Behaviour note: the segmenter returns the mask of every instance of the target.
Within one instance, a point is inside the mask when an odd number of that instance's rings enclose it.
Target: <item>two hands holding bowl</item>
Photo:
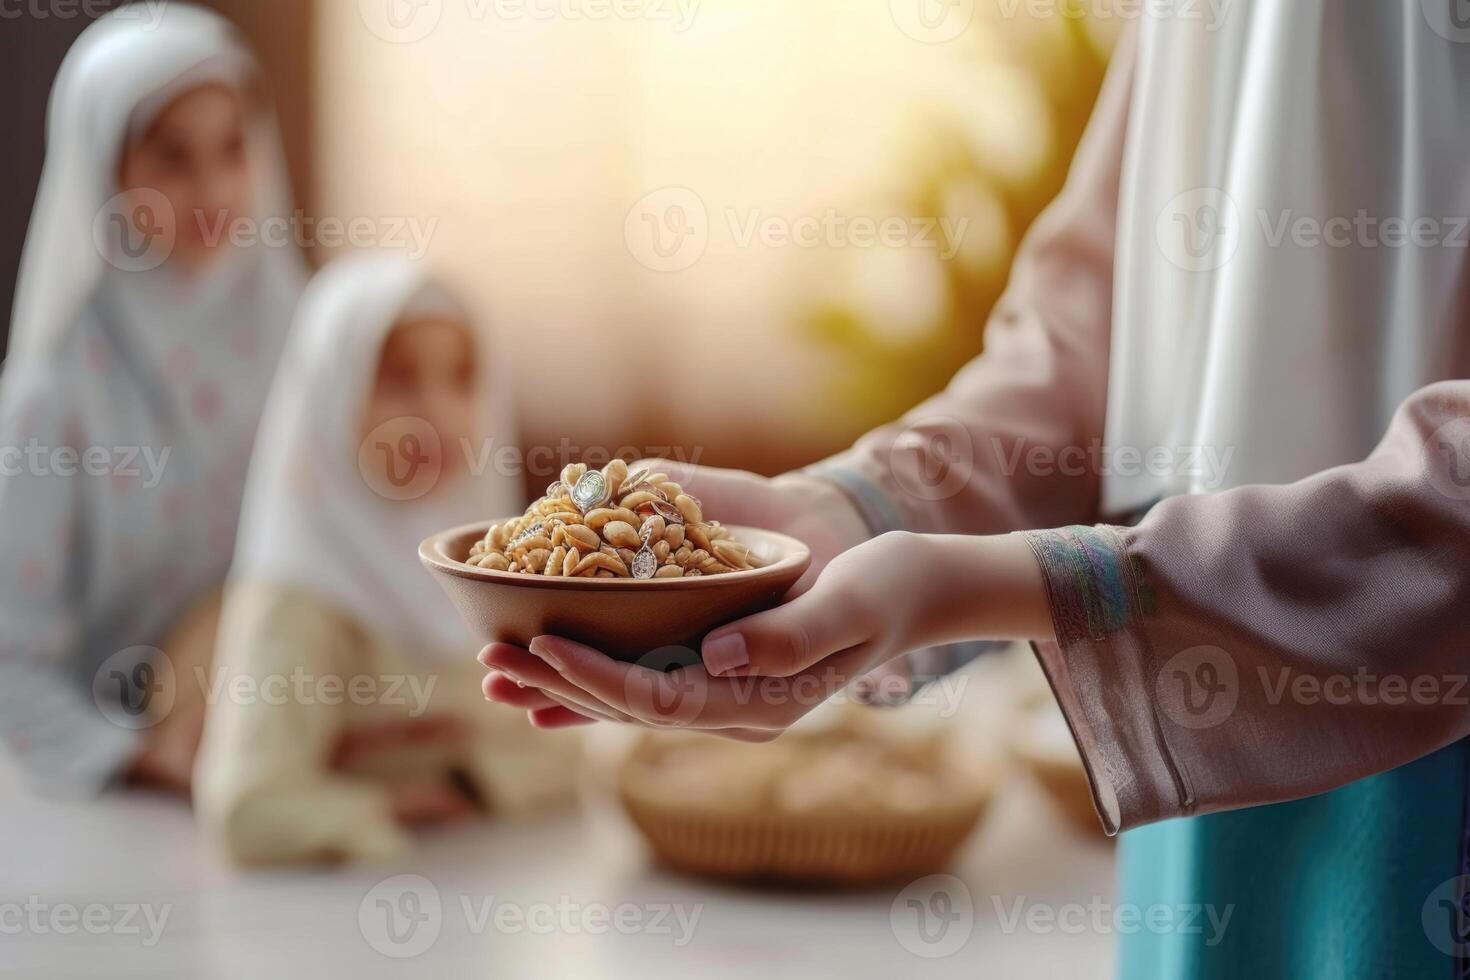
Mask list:
[[[705,512],[727,522],[769,562],[763,568],[712,577],[653,581],[551,579],[451,566],[450,553],[474,537],[473,528],[426,542],[424,557],[478,633],[502,638],[484,648],[478,659],[490,670],[483,685],[486,698],[526,710],[537,727],[563,727],[603,721],[695,729],[743,741],[770,741],[823,701],[852,684],[860,698],[890,697],[908,690],[906,652],[973,638],[1044,638],[1052,631],[1040,570],[1020,535],[972,536],[893,532],[874,537],[844,492],[826,480],[796,473],[768,479],[750,473],[659,462],[653,464],[703,500]],[[715,625],[699,644],[701,664],[665,669],[694,657],[630,656],[627,640],[651,629],[665,641],[684,627],[697,634]],[[555,634],[564,621],[577,639]],[[760,611],[718,626],[752,607]],[[610,638],[601,643],[599,622]]]

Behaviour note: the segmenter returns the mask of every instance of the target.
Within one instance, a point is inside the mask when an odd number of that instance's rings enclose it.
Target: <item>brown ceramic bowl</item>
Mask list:
[[[696,662],[702,636],[722,624],[776,605],[811,564],[810,550],[800,541],[777,532],[730,525],[730,532],[768,564],[760,568],[709,576],[647,580],[549,577],[484,569],[463,563],[473,543],[484,536],[493,522],[487,521],[446,531],[428,538],[420,545],[420,557],[456,605],[475,637],[485,643],[500,641],[526,646],[536,635],[558,635],[587,644],[617,659],[667,668]]]

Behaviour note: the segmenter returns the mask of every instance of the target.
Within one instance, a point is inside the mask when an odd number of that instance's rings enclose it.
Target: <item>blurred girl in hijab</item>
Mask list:
[[[206,662],[211,635],[206,597],[220,584],[230,562],[244,473],[260,410],[304,275],[295,249],[240,245],[227,229],[289,214],[289,198],[274,121],[254,97],[259,68],[231,26],[213,14],[172,2],[152,22],[123,7],[87,27],[66,57],[50,97],[45,166],[21,264],[8,356],[0,384],[0,554],[0,724],[15,758],[44,786],[87,793],[125,775],[186,791],[203,705],[191,670],[158,649],[173,628],[189,634],[187,661]]]
[[[517,811],[560,796],[569,788],[569,742],[563,733],[536,733],[522,715],[504,708],[487,713],[461,618],[416,558],[419,541],[438,530],[523,509],[520,473],[493,464],[516,446],[511,392],[504,361],[490,356],[460,303],[407,260],[366,255],[341,259],[320,273],[305,293],[266,413],[252,467],[220,634],[220,686],[262,693],[212,702],[196,777],[196,800],[203,823],[236,861],[250,863],[382,858],[403,849],[405,825],[465,816],[484,807]]]

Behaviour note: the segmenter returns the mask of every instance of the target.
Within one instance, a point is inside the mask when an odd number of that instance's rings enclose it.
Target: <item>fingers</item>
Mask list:
[[[535,687],[528,687],[506,674],[498,671],[489,672],[481,683],[486,699],[512,707],[529,711],[561,706]]]
[[[593,694],[572,684],[540,658],[510,644],[494,643],[482,651],[481,662],[487,666],[502,671],[528,687],[539,689],[541,693],[561,705],[594,718],[612,721],[629,721],[628,715],[601,701]]]
[[[866,646],[844,651],[827,662],[793,677],[747,677],[715,678],[698,665],[667,672],[615,661],[594,650],[560,637],[539,637],[532,641],[531,652],[545,660],[567,683],[615,711],[650,727],[710,730],[745,729],[754,732],[780,732],[845,685],[856,672],[867,667],[871,651]]]
[[[717,676],[791,677],[814,666],[835,653],[872,640],[871,617],[845,586],[843,570],[834,564],[811,589],[783,605],[751,616],[716,630],[704,639],[701,654],[707,670]]]
[[[591,718],[560,705],[532,710],[529,714],[530,721],[537,728],[550,730],[595,724],[598,719]]]

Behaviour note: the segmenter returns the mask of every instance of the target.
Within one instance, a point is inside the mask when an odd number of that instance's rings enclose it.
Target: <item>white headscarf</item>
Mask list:
[[[8,346],[7,369],[54,350],[105,277],[114,272],[94,239],[94,226],[104,205],[117,193],[116,178],[122,150],[175,98],[192,88],[220,82],[240,91],[259,73],[253,57],[230,23],[210,12],[171,0],[151,27],[138,9],[122,7],[100,18],[82,33],[66,55],[53,87],[48,109],[46,161],[23,253]],[[290,214],[289,186],[274,120],[265,114],[254,114],[250,141],[255,174],[257,217]],[[265,288],[293,297],[299,290],[304,269],[294,248],[248,249],[248,258],[265,266]],[[218,278],[240,271],[242,254],[220,257],[225,269],[212,269],[198,288],[206,291]],[[137,273],[118,278],[159,279],[167,275],[160,269],[156,275]]]
[[[517,445],[508,365],[491,355],[483,331],[476,332],[480,411],[470,457],[491,462],[484,472],[459,473],[454,482],[405,499],[390,499],[359,464],[363,423],[384,343],[394,324],[407,317],[447,313],[468,323],[464,310],[416,264],[403,258],[366,255],[338,259],[316,276],[303,297],[268,405],[251,467],[232,579],[259,579],[307,591],[353,615],[364,628],[408,645],[412,651],[462,656],[470,637],[456,611],[417,559],[418,543],[432,533],[465,523],[520,513],[524,495],[519,471],[494,465],[499,450]],[[443,454],[463,453],[465,446],[444,445]]]
[[[151,10],[155,23],[128,6],[102,17],[83,32],[60,67],[49,106],[45,165],[26,242],[0,391],[0,447],[12,458],[16,449],[36,447],[43,455],[0,481],[0,736],[30,746],[21,759],[44,780],[100,786],[132,752],[132,732],[109,723],[94,703],[93,674],[111,656],[156,646],[185,611],[222,581],[232,557],[245,474],[259,416],[305,272],[294,248],[224,246],[197,275],[182,274],[168,259],[147,271],[119,259],[107,239],[93,239],[97,215],[116,194],[121,152],[175,99],[197,85],[220,82],[240,90],[253,80],[255,64],[226,21],[172,0]],[[288,214],[289,195],[273,120],[258,111],[250,117],[246,151],[255,177],[256,218]]]
[[[1119,466],[1103,481],[1105,513],[1127,513],[1168,495],[1289,481],[1366,456],[1382,435],[1396,406],[1416,389],[1449,376],[1467,354],[1467,220],[1470,203],[1470,36],[1456,36],[1448,3],[1383,0],[1346,7],[1337,0],[1233,0],[1219,7],[1183,4],[1143,17],[1121,199],[1107,437],[1110,447],[1170,450],[1173,460],[1154,467]],[[1380,223],[1389,218],[1432,221],[1436,245],[1398,244]],[[1222,481],[1200,457],[1188,458],[1193,447],[1205,447],[1229,462]],[[1315,227],[1333,238],[1313,244]]]

